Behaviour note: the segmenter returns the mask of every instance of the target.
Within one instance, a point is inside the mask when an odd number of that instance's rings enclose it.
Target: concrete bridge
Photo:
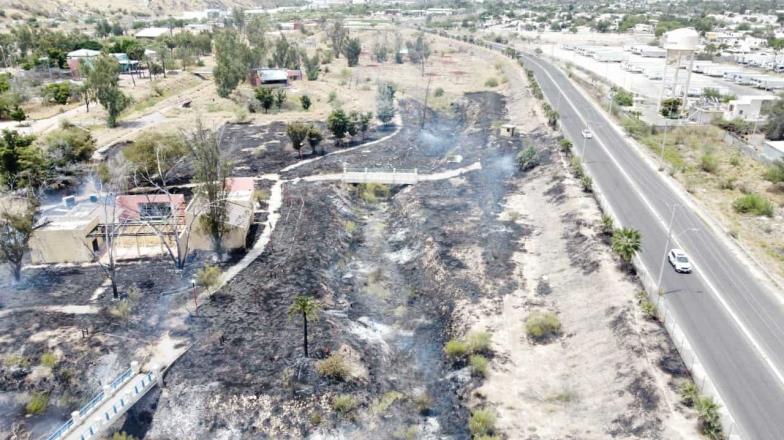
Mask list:
[[[151,389],[157,384],[162,386],[163,370],[155,366],[151,366],[149,371],[141,371],[139,363],[134,361],[131,366],[107,385],[88,402],[77,411],[72,412],[71,418],[51,434],[44,438],[48,440],[85,440],[98,437]]]

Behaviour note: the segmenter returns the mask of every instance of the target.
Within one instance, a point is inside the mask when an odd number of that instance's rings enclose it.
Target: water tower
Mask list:
[[[685,106],[689,88],[694,59],[699,39],[699,34],[694,28],[680,28],[665,33],[662,38],[662,45],[666,52],[664,71],[662,77],[662,85],[661,96],[657,108],[661,106],[661,100],[668,98],[677,97],[682,98],[682,102]],[[674,73],[672,78],[668,78],[667,72],[670,67],[674,68]],[[685,84],[680,73],[682,67],[686,68],[685,79]]]

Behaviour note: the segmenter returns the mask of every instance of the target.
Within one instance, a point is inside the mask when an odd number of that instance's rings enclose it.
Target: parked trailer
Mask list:
[[[784,78],[773,77],[769,77],[758,82],[757,87],[764,90],[779,90],[784,89]]]
[[[593,56],[597,61],[604,62],[620,62],[624,60],[626,56],[622,53],[613,51],[596,51]]]
[[[699,73],[705,73],[706,70],[711,67],[716,65],[713,62],[709,61],[705,61],[701,62],[696,62],[694,63],[692,68],[692,72]]]
[[[734,82],[740,85],[755,86],[757,80],[767,77],[766,75],[752,74],[743,74],[734,76]]]
[[[639,54],[644,57],[651,58],[665,58],[667,51],[664,49],[653,46],[646,46],[641,48]]]

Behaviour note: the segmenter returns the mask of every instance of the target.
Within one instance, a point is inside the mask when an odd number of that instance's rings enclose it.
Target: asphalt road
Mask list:
[[[669,306],[738,425],[744,440],[784,440],[784,308],[780,292],[775,292],[768,288],[769,283],[756,277],[749,268],[753,263],[730,251],[730,247],[684,202],[683,195],[664,181],[666,177],[645,161],[609,122],[570,82],[559,70],[541,59],[526,55],[523,60],[527,67],[533,70],[543,92],[558,111],[565,134],[573,141],[575,153],[581,154],[583,143],[581,132],[588,122],[594,135],[585,145],[584,159],[585,165],[622,225],[640,230],[643,238],[642,261],[655,280],[662,264],[666,264],[662,284]],[[690,255],[695,264],[694,274],[678,274],[663,260],[672,205],[678,205],[672,229],[675,242],[668,247],[681,247]]]

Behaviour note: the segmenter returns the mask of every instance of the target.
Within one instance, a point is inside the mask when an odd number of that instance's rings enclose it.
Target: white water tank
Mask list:
[[[696,51],[699,41],[699,34],[694,28],[680,28],[664,33],[662,41],[662,47],[668,50],[685,51]]]

